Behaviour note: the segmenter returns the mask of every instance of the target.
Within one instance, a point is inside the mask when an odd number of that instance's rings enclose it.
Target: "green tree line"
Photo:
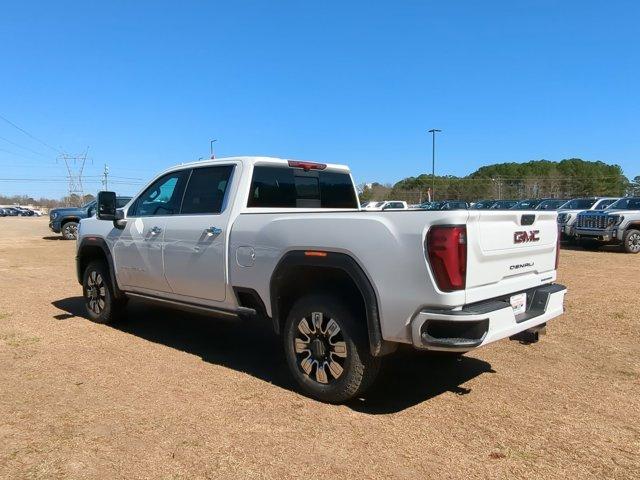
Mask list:
[[[504,163],[485,166],[465,177],[447,176],[436,176],[434,180],[431,175],[425,174],[404,179],[391,186],[376,184],[361,187],[363,201],[372,199],[379,200],[390,199],[405,200],[411,203],[416,203],[427,200],[427,193],[433,182],[435,186],[435,199],[456,199],[470,201],[482,199],[513,199],[549,197],[554,198],[570,198],[582,196],[621,196],[627,194],[640,194],[640,175],[631,181],[625,177],[619,165],[612,165],[599,161],[589,161],[573,158],[557,162],[545,160],[530,161],[525,163]]]

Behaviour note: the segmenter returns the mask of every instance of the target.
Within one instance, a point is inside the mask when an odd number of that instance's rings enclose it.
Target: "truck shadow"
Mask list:
[[[131,300],[127,308],[127,319],[111,328],[200,357],[203,361],[240,371],[285,389],[298,391],[288,371],[280,339],[273,332],[270,322],[254,320],[221,320],[177,310],[162,308],[139,301]],[[409,349],[404,349],[386,358],[379,379],[364,397],[351,402],[346,405],[358,412],[369,414],[387,414],[401,411],[447,392],[463,395],[470,393],[470,389],[460,386],[483,373],[492,373],[491,365],[486,362],[472,357],[453,359],[417,353]],[[78,296],[55,301],[53,305],[62,311],[54,319],[63,320],[75,317],[87,318],[83,298]]]

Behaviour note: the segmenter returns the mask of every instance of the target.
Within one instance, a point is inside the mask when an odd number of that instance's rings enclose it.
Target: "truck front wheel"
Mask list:
[[[380,369],[380,359],[372,356],[370,352],[365,318],[359,318],[348,305],[332,295],[309,295],[298,300],[290,310],[284,330],[284,345],[288,366],[296,381],[305,393],[321,401],[332,403],[339,403],[347,401],[363,393],[373,383]]]
[[[120,319],[126,303],[126,299],[116,299],[113,292],[113,287],[108,269],[105,263],[99,260],[96,260],[89,263],[84,272],[83,279],[83,292],[87,313],[91,320],[97,323],[110,324]]]
[[[640,253],[640,231],[638,230],[631,229],[626,231],[624,235],[623,246],[625,253]]]
[[[75,240],[77,236],[78,227],[78,223],[74,221],[67,221],[62,227],[61,232],[64,240]]]

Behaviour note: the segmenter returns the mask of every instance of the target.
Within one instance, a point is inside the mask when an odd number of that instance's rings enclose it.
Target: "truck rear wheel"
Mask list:
[[[332,403],[339,403],[347,401],[363,393],[373,383],[380,369],[380,359],[372,356],[370,352],[365,320],[352,312],[348,305],[331,295],[310,295],[302,298],[295,303],[288,316],[284,330],[284,345],[288,366],[294,378],[305,393],[321,401]]]
[[[116,299],[113,293],[113,287],[108,269],[103,261],[97,260],[92,262],[86,267],[83,277],[83,294],[85,301],[86,310],[90,319],[97,323],[110,324],[115,322],[120,319],[126,303],[126,299]]]
[[[624,233],[623,248],[626,253],[640,253],[640,230],[630,229]]]

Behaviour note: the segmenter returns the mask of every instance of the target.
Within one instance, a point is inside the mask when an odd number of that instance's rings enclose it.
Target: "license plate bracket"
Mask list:
[[[513,310],[514,315],[519,315],[526,312],[527,296],[526,292],[525,292],[510,296],[510,304]]]

